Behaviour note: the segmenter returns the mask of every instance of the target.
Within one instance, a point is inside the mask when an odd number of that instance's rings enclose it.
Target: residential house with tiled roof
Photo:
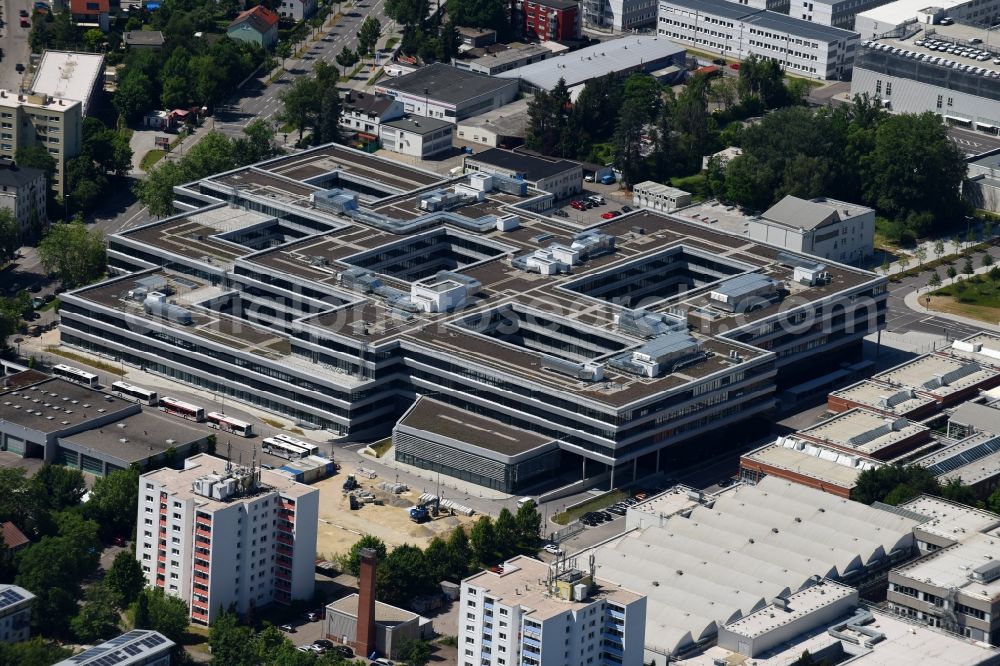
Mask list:
[[[227,35],[232,39],[258,45],[265,49],[271,49],[276,45],[278,38],[278,26],[279,18],[277,13],[259,5],[241,13],[232,22],[227,30]]]

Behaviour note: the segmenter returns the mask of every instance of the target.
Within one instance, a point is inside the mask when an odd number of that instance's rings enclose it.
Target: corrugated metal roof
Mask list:
[[[778,283],[773,279],[759,273],[749,273],[747,274],[739,275],[726,280],[714,288],[712,292],[724,295],[732,299],[737,300],[741,297],[746,295],[753,294],[756,290],[767,287],[774,287]]]

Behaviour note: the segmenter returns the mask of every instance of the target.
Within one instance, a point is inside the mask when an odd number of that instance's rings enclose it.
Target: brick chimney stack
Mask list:
[[[377,555],[374,549],[366,548],[360,550],[360,577],[357,622],[356,651],[366,657],[372,654],[376,648],[375,599]]]

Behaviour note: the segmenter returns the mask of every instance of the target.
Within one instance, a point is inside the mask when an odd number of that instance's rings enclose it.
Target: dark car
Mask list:
[[[29,28],[31,27],[31,23],[29,19],[27,18],[23,18],[23,16],[20,20],[20,26],[24,28]]]
[[[21,9],[19,12],[19,16],[22,17],[28,17],[29,15],[28,11],[25,9]]]
[[[16,71],[20,73],[24,72],[25,68],[25,66],[21,63],[17,63],[15,67]],[[23,25],[24,21],[22,21]]]
[[[621,211],[624,213],[628,213],[633,211],[634,209],[628,205],[624,205],[623,207],[622,205]]]
[[[724,66],[727,64],[725,60],[721,58],[711,60],[714,65]]]

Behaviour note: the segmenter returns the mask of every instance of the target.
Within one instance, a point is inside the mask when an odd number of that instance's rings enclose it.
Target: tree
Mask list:
[[[184,601],[177,597],[165,595],[162,588],[145,588],[138,599],[142,600],[145,596],[148,609],[148,628],[158,631],[174,642],[179,642],[189,623],[189,610],[187,605]]]
[[[472,563],[472,551],[468,536],[463,527],[459,525],[454,528],[450,535],[446,544],[447,558],[446,573],[442,578],[454,582],[458,582],[465,578]]]
[[[51,512],[58,512],[71,507],[77,506],[86,491],[86,485],[82,472],[72,468],[45,463],[30,480],[31,489],[39,498],[44,509]]]
[[[298,129],[299,141],[303,139],[303,134],[306,129],[316,124],[316,119],[319,113],[318,87],[314,78],[309,76],[303,76],[296,79],[294,83],[280,95],[283,106],[280,118],[294,129]]]
[[[58,644],[49,642],[37,636],[26,641],[14,643],[0,643],[0,663],[4,666],[49,666],[73,655],[73,650],[59,646]]]
[[[352,50],[345,45],[335,59],[337,63],[343,70],[343,73],[346,77],[347,70],[355,65],[359,60],[359,56]]]
[[[776,61],[752,53],[740,64],[739,75],[739,89],[741,102],[745,104],[753,100],[759,100],[760,104],[766,109],[778,108],[786,103],[788,96],[784,83],[781,67]]]
[[[427,0],[387,0],[385,7],[385,12],[388,17],[404,27],[411,27],[419,25],[427,15],[428,11],[428,5]]]
[[[663,86],[652,76],[643,72],[638,72],[630,75],[625,81],[623,88],[623,105],[631,103],[635,105],[641,116],[644,124],[651,123],[658,117],[663,106]]]
[[[97,567],[96,525],[87,526],[68,517],[63,522],[68,535],[46,536],[17,554],[17,576],[14,582],[36,594],[36,599],[32,611],[32,626],[47,635],[64,636],[68,634],[69,621],[76,611],[76,598],[79,594],[80,581],[93,572]]]
[[[138,629],[147,629],[151,628],[151,622],[149,610],[149,597],[145,594],[140,594],[137,599],[133,615],[133,628]]]
[[[253,638],[253,632],[249,627],[241,626],[237,614],[230,612],[225,612],[218,617],[212,625],[209,634],[209,644],[212,657],[212,663],[222,666],[255,666],[264,660],[269,659],[274,649],[282,644],[284,640],[275,645],[268,645],[270,654],[257,654],[257,645]],[[279,637],[285,638],[278,632]]]
[[[291,57],[292,53],[292,45],[286,40],[282,40],[277,44],[275,51],[276,56],[281,59],[282,67],[283,69],[285,66],[285,62],[287,58]]]
[[[954,266],[948,266],[946,273],[949,279],[950,279],[954,280],[957,275],[957,272]]]
[[[509,11],[509,5],[503,0],[447,0],[446,7],[448,17],[457,25],[470,26],[482,29],[493,29],[504,35],[510,32]]]
[[[87,590],[84,602],[76,616],[72,618],[70,625],[73,633],[81,643],[93,643],[112,637],[120,633],[118,624],[120,617],[114,596],[108,589],[100,585],[92,585]]]
[[[937,258],[940,259],[940,257],[944,255],[945,249],[944,241],[940,239],[935,241],[933,250]]]
[[[952,479],[940,488],[940,493],[942,497],[953,502],[959,503],[975,507],[977,498],[975,493],[970,486],[963,485],[960,479]]]
[[[5,260],[9,260],[15,256],[21,244],[21,230],[10,209],[3,207],[0,211],[0,259]]]
[[[103,275],[106,269],[106,249],[102,232],[98,229],[90,230],[81,222],[75,221],[68,223],[54,224],[39,244],[38,249],[39,258],[46,271],[57,273],[65,286],[73,287],[90,283]]]
[[[153,82],[146,74],[129,68],[119,82],[112,101],[113,105],[118,113],[129,123],[133,122],[153,107],[155,100]]]
[[[971,257],[967,256],[963,262],[962,273],[968,275],[972,275],[975,271]]]
[[[914,255],[918,261],[918,265],[922,265],[926,258],[927,252],[923,246],[920,246],[915,249]]]
[[[399,606],[408,606],[414,597],[430,592],[434,589],[435,582],[423,552],[420,548],[409,544],[402,544],[394,549],[378,567],[379,581],[379,597],[388,604]]]
[[[381,35],[382,29],[381,23],[373,16],[369,15],[362,23],[358,31],[357,42],[357,52],[359,56],[372,54]]]
[[[915,465],[887,465],[882,467],[865,470],[860,474],[854,487],[851,492],[851,498],[865,504],[871,504],[877,501],[893,504],[900,503],[924,493],[936,495],[940,494],[940,488],[933,474],[923,467]]]
[[[941,286],[941,280],[940,276],[936,270],[932,272],[932,273],[928,281],[928,287],[934,289],[935,289]]]
[[[995,225],[993,220],[989,218],[983,219],[983,236],[985,241],[990,242],[993,238]]]
[[[340,94],[336,87],[332,86],[323,91],[321,100],[319,117],[314,134],[314,144],[317,145],[339,141],[339,124],[342,111],[341,107]]]
[[[476,561],[484,565],[491,564],[496,560],[497,546],[495,536],[493,523],[490,517],[486,516],[481,516],[474,524],[470,533],[470,542]]]
[[[541,529],[542,518],[538,511],[536,504],[533,501],[524,503],[519,506],[515,516],[515,520],[518,534],[518,542],[522,551],[526,552],[530,552],[536,549],[539,541]]]
[[[357,576],[360,572],[360,551],[365,548],[375,549],[378,562],[384,562],[387,556],[387,549],[385,543],[379,538],[373,535],[364,535],[352,545],[345,560],[345,570],[352,575]]]
[[[981,260],[982,267],[988,267],[993,265],[994,261],[993,257],[989,253],[984,254]]]
[[[962,217],[965,207],[959,196],[959,188],[966,174],[966,164],[962,154],[948,137],[946,129],[936,114],[928,112],[919,115],[907,114],[893,115],[884,119],[878,126],[872,151],[860,161],[865,201],[872,204],[885,215],[898,218],[903,217],[914,211],[928,211],[941,223]]]
[[[508,508],[504,507],[499,514],[494,524],[494,536],[497,549],[501,558],[505,559],[513,555],[518,551],[519,543],[519,536],[516,522],[514,516]]]
[[[87,514],[98,522],[105,538],[117,536],[128,537],[131,533],[135,524],[138,502],[139,471],[133,468],[126,470],[118,470],[98,479],[95,483],[85,507]]]
[[[400,660],[407,666],[427,666],[430,660],[431,654],[431,649],[430,644],[426,641],[408,638],[403,638],[396,647],[396,658]]]
[[[996,513],[1000,513],[1000,488],[998,488],[987,498],[986,503],[986,508],[990,511]]]
[[[25,146],[19,147],[15,152],[15,162],[22,166],[40,169],[45,173],[46,182],[50,187],[57,170],[58,165],[55,158],[49,153],[45,147],[37,145]]]
[[[623,105],[613,141],[613,151],[615,165],[622,175],[622,180],[625,185],[630,187],[644,179],[645,173],[645,162],[641,151],[645,112],[639,104],[633,101],[626,101]]]
[[[103,584],[113,595],[117,605],[121,608],[125,608],[135,602],[145,585],[145,578],[140,564],[131,550],[127,549],[119,552],[116,556],[104,579]]]

